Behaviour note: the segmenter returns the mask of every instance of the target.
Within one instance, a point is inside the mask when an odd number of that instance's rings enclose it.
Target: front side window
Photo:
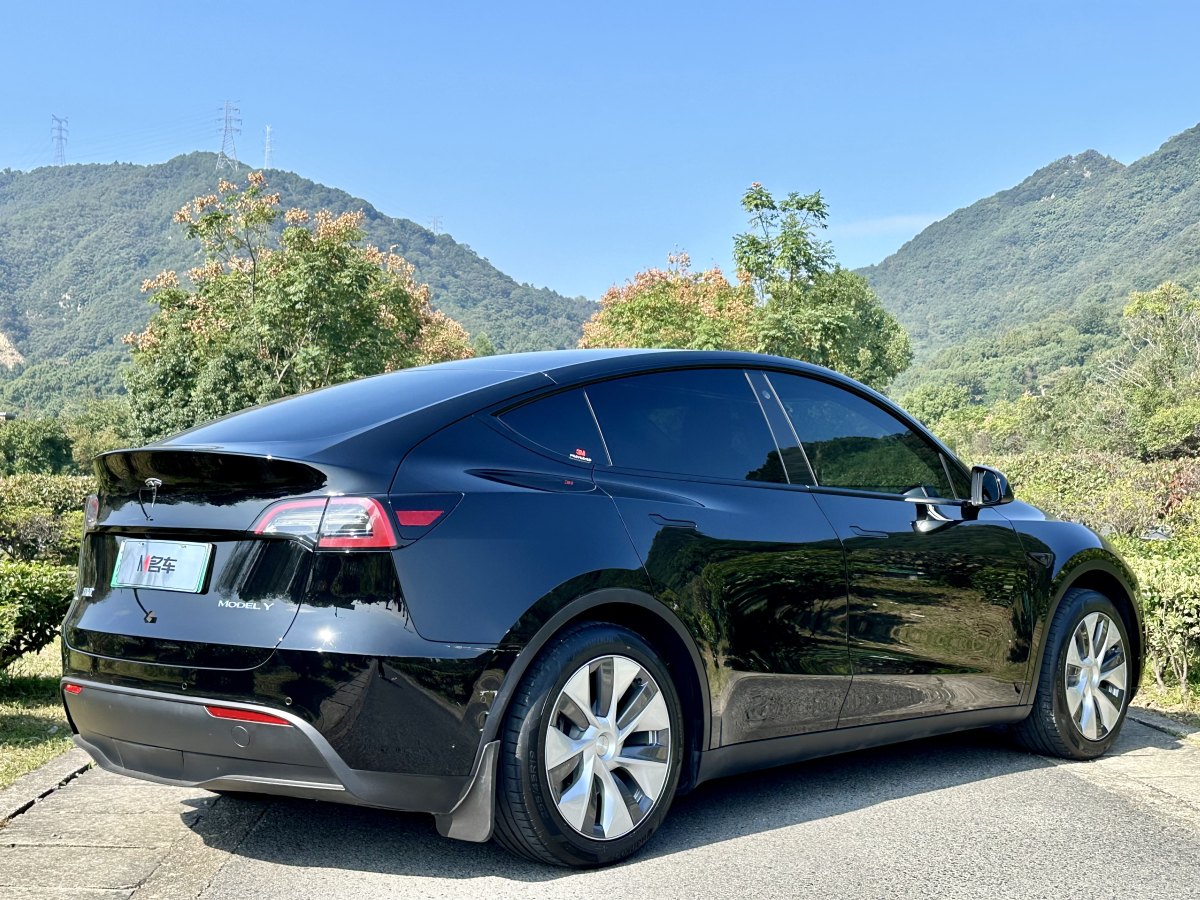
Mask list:
[[[666,473],[728,479],[785,482],[778,451],[753,389],[742,370],[710,369],[655,373],[616,379],[587,386],[587,392],[614,466]]]
[[[940,451],[893,414],[849,390],[814,378],[771,372],[769,379],[797,434],[818,485],[894,494],[902,494],[922,487],[928,496],[956,497],[947,466]],[[802,472],[789,472],[795,480],[812,480]]]

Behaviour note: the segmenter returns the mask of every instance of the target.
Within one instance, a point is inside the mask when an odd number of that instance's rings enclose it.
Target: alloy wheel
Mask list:
[[[566,682],[555,701],[546,726],[543,763],[558,812],[572,829],[590,839],[613,840],[632,832],[660,801],[669,774],[672,736],[667,704],[656,680],[642,664],[621,655],[604,655],[581,666]]]
[[[1067,706],[1074,726],[1082,736],[1091,741],[1100,741],[1117,726],[1127,698],[1128,674],[1125,649],[1119,628],[1109,616],[1101,612],[1091,612],[1083,617],[1068,640],[1064,683]]]

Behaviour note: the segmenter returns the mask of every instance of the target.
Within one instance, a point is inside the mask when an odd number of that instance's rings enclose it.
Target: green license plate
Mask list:
[[[120,546],[111,581],[111,587],[131,587],[197,593],[202,591],[214,545],[208,544],[155,540],[125,539]]]

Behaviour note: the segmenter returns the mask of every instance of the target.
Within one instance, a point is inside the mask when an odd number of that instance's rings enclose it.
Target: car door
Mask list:
[[[772,372],[767,376],[795,431],[796,446],[783,452],[793,481],[808,480],[816,502],[834,526],[845,547],[849,588],[849,651],[854,676],[839,722],[840,727],[1017,704],[1027,676],[1030,648],[1030,566],[1017,533],[1004,517],[992,509],[918,502],[923,498],[962,499],[969,493],[969,478],[960,463],[909,423],[867,394],[812,376]]]
[[[714,743],[719,745],[834,728],[850,683],[844,560],[837,536],[807,490],[789,487],[770,428],[745,372],[732,368],[679,370],[631,376],[592,384],[585,388],[613,465],[595,467],[595,483],[614,499],[659,598],[675,610],[698,641],[707,666],[712,702]]]

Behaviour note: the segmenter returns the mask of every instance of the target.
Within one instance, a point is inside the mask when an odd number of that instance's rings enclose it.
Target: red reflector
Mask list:
[[[77,695],[81,693],[83,689],[80,685],[68,683],[64,685],[64,692],[74,695]]]
[[[425,527],[433,524],[442,514],[444,510],[400,510],[395,513],[400,525],[406,527]]]
[[[205,705],[207,713],[216,718],[239,721],[243,721],[264,724],[290,726],[290,722],[280,717],[264,713],[246,710]]]

